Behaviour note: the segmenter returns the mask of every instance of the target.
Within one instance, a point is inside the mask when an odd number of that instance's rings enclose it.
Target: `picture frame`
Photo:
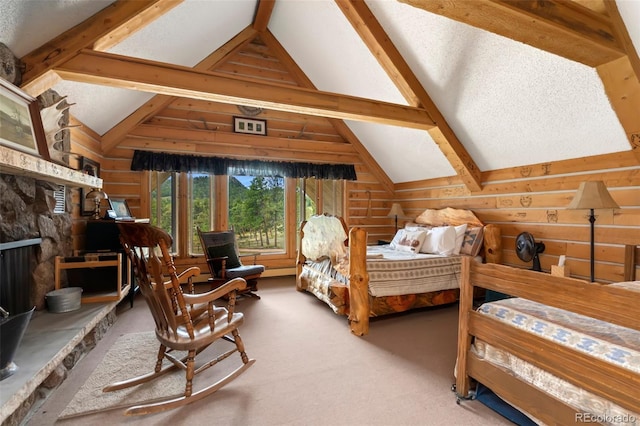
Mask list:
[[[267,124],[266,120],[242,117],[233,116],[233,129],[235,133],[240,133],[258,135],[267,136]]]
[[[100,165],[101,164],[84,156],[80,158],[80,171],[86,174],[96,177],[100,177]],[[92,216],[95,212],[95,204],[93,200],[86,200],[86,194],[91,191],[80,187],[80,198],[81,212],[80,212],[82,216]]]
[[[50,161],[50,157],[47,144],[38,100],[0,77],[0,144]]]
[[[122,220],[133,219],[131,212],[126,199],[120,198],[110,198],[108,199],[110,206],[110,210],[113,210],[115,213],[115,220]]]

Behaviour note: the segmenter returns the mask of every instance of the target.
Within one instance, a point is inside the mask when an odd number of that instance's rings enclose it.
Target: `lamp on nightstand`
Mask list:
[[[404,218],[406,216],[405,215],[402,208],[399,203],[394,203],[393,202],[392,207],[387,216],[388,217],[394,217],[395,219],[395,231],[397,232],[398,227],[397,223],[398,219],[398,217]]]
[[[590,225],[590,266],[591,282],[595,282],[594,247],[594,224],[596,220],[594,213],[594,209],[614,209],[619,208],[618,204],[612,198],[603,181],[589,181],[581,183],[574,198],[567,208],[570,209],[590,209],[589,219]]]
[[[86,200],[93,200],[95,204],[94,213],[93,219],[100,219],[100,205],[102,200],[108,199],[108,195],[102,190],[97,188],[93,188],[86,196]]]

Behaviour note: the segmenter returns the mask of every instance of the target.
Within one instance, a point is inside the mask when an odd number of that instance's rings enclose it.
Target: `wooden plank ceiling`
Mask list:
[[[278,159],[365,164],[388,190],[393,190],[393,183],[341,119],[348,119],[404,126],[428,131],[470,192],[482,190],[480,170],[365,3],[357,0],[336,0],[337,4],[408,102],[406,106],[318,91],[269,31],[267,26],[276,0],[260,0],[253,24],[192,68],[188,68],[105,53],[107,49],[175,7],[182,0],[145,0],[136,2],[118,1],[22,58],[26,66],[23,89],[35,96],[52,87],[59,78],[153,92],[158,94],[101,137],[103,153],[107,154],[117,147],[155,149],[213,155],[229,155]],[[640,61],[613,0],[568,2],[553,0],[399,0],[419,8],[490,31],[596,68],[636,156],[640,162],[640,123],[637,112],[640,108]],[[260,117],[269,119],[269,137],[253,138],[231,132],[229,116],[236,113],[235,104],[266,108]],[[243,72],[248,68],[261,70],[259,74]]]

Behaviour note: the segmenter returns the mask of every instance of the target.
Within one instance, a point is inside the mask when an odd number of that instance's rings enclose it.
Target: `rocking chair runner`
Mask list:
[[[134,406],[124,412],[129,415],[148,414],[178,407],[198,400],[213,393],[237,377],[256,361],[247,357],[238,329],[243,322],[243,314],[234,312],[236,293],[246,288],[246,281],[240,278],[234,279],[212,291],[199,294],[184,294],[181,287],[181,275],[177,274],[169,249],[172,243],[171,237],[163,230],[144,223],[119,223],[120,238],[126,252],[131,260],[141,293],[145,298],[156,324],[155,333],[160,345],[154,370],[144,375],[107,386],[103,391],[114,391],[143,383],[158,377],[176,368],[185,369],[186,383],[184,396]],[[200,390],[193,392],[193,377],[235,353],[239,353],[243,363],[224,378]],[[217,339],[224,339],[235,344],[235,347],[207,362],[195,369],[195,358]],[[227,307],[216,307],[213,302],[228,294]],[[171,354],[175,350],[188,352],[185,358],[180,359]],[[171,365],[162,367],[163,358],[169,360]],[[190,268],[192,275],[195,268]]]
[[[257,291],[257,281],[266,268],[262,265],[243,265],[241,261],[241,256],[238,252],[235,234],[233,230],[225,231],[204,231],[197,229],[211,275],[209,279],[212,289],[230,279],[239,277],[244,278],[247,282],[247,290],[242,293],[253,297],[260,298],[255,292]]]

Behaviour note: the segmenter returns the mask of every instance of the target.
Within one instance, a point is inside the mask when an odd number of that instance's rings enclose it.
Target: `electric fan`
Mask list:
[[[532,234],[528,232],[521,232],[516,239],[516,252],[519,259],[525,262],[529,262],[533,260],[533,266],[532,270],[541,272],[539,256],[540,253],[544,252],[546,246],[541,242],[536,242]]]

